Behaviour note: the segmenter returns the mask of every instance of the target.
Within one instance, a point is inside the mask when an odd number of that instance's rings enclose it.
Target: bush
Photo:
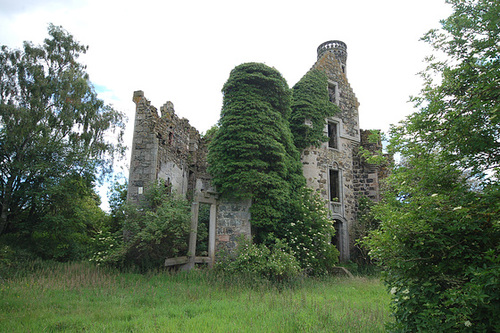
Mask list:
[[[393,310],[396,321],[392,328],[397,332],[458,332],[494,332],[493,327],[500,327],[500,227],[497,216],[500,209],[500,187],[496,185],[485,186],[480,192],[470,191],[458,171],[453,172],[453,167],[440,164],[434,165],[430,158],[422,167],[430,171],[426,176],[421,170],[405,167],[394,170],[389,180],[394,190],[399,190],[397,196],[386,195],[385,201],[375,208],[377,217],[382,221],[380,229],[372,233],[368,242],[371,248],[371,255],[381,263],[385,270],[384,279],[393,295]],[[396,181],[404,174],[406,183]],[[416,179],[409,177],[409,173],[416,175]]]
[[[274,284],[283,284],[290,283],[298,279],[301,275],[301,269],[299,264],[290,249],[278,240],[274,245],[269,247],[263,244],[254,244],[249,241],[240,240],[238,247],[235,253],[223,255],[219,259],[215,268],[231,275],[242,275],[246,278],[249,278],[255,282],[266,280]]]
[[[308,275],[323,275],[329,273],[338,262],[339,253],[337,248],[330,241],[335,233],[333,223],[328,217],[328,213],[325,202],[312,190],[308,188],[302,188],[293,202],[293,210],[290,215],[292,222],[287,223],[282,226],[281,230],[283,234],[277,235],[287,243],[294,252],[295,256],[302,267]]]
[[[105,263],[108,258],[112,255],[117,248],[121,238],[119,235],[111,233],[109,230],[100,230],[91,241],[91,245],[94,251],[88,261],[94,262],[98,265]]]
[[[170,193],[170,189],[161,182],[150,185],[145,195],[146,201],[142,205],[128,204],[124,206],[125,215],[123,223],[123,239],[115,251],[101,251],[102,259],[99,255],[92,258],[96,261],[122,266],[135,265],[142,270],[157,269],[163,266],[165,258],[187,255],[191,215],[189,202],[185,199]],[[109,235],[103,235],[102,242],[111,242]]]

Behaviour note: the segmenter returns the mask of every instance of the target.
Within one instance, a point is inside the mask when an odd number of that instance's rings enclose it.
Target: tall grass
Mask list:
[[[0,332],[216,332],[384,332],[384,323],[389,317],[389,297],[378,278],[332,279],[306,279],[294,286],[280,289],[268,284],[251,284],[239,277],[228,278],[210,271],[195,271],[188,273],[151,272],[147,274],[125,273],[84,263],[69,263],[65,264],[48,264],[41,267],[32,267],[32,272],[0,281]]]

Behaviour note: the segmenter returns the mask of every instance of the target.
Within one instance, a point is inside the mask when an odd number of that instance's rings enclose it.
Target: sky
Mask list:
[[[244,62],[262,62],[279,70],[291,87],[310,69],[316,60],[316,48],[327,40],[341,40],[347,44],[347,78],[360,103],[359,113],[361,128],[387,130],[414,110],[408,96],[419,94],[422,82],[417,73],[425,69],[424,57],[431,54],[431,47],[419,40],[428,30],[440,27],[439,20],[446,18],[452,9],[441,0],[301,0],[255,0],[249,1],[227,0],[140,0],[0,0],[0,45],[21,49],[24,40],[40,45],[46,37],[48,24],[60,25],[83,44],[89,46],[89,51],[81,58],[100,97],[128,116],[125,144],[131,146],[135,107],[132,98],[134,90],[143,90],[147,99],[158,108],[168,101],[173,102],[177,115],[187,118],[202,133],[218,122],[222,102],[221,88],[234,67]],[[128,175],[126,161],[123,172]]]

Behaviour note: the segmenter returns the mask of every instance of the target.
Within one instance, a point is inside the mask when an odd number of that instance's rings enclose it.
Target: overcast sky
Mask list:
[[[135,0],[0,0],[0,44],[21,49],[23,41],[28,40],[38,44],[46,37],[48,24],[61,25],[79,41],[91,48],[82,59],[88,66],[88,72],[102,99],[128,115],[127,146],[131,145],[135,106],[131,99],[135,90],[143,90],[146,97],[158,108],[167,101],[172,101],[179,116],[186,118],[203,133],[218,121],[222,102],[221,88],[234,67],[245,62],[264,62],[280,71],[291,87],[309,70],[316,60],[316,49],[322,42],[337,39],[347,43],[347,77],[360,103],[360,124],[362,128],[388,130],[390,124],[397,123],[412,111],[412,105],[407,103],[410,95],[418,94],[422,82],[416,73],[425,68],[423,60],[431,51],[428,45],[418,40],[430,29],[440,27],[439,20],[447,17],[452,9],[441,0],[309,0],[305,1],[281,0],[224,1],[220,0]]]

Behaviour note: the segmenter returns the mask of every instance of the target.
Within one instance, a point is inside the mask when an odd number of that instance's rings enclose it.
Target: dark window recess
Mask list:
[[[342,222],[338,220],[334,220],[335,235],[332,238],[331,242],[339,251],[339,253],[341,248],[340,239],[340,235],[342,226]]]
[[[336,104],[337,100],[336,95],[336,89],[337,89],[336,85],[331,85],[328,87],[329,97],[329,101],[335,104]]]
[[[333,170],[331,169],[329,173],[330,182],[329,186],[330,194],[330,201],[335,202],[340,202],[340,190],[339,171],[337,170]]]
[[[336,123],[328,123],[328,139],[329,137],[328,145],[330,148],[334,148],[337,149],[338,147],[338,124]]]
[[[169,192],[169,195],[172,191],[172,184],[169,176],[164,184],[164,185],[166,189],[168,194]]]

